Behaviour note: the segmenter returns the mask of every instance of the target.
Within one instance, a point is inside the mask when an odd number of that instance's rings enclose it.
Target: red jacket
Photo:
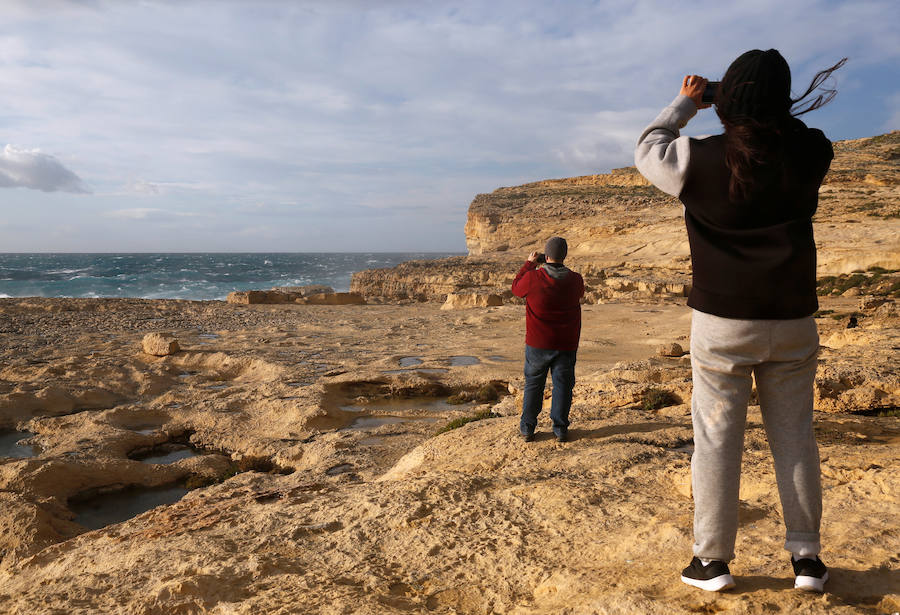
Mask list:
[[[511,289],[514,295],[526,299],[526,344],[536,348],[551,350],[573,351],[578,349],[581,326],[581,313],[580,300],[584,294],[584,282],[581,275],[570,270],[562,279],[553,278],[543,269],[537,269],[535,263],[527,260],[516,276]]]

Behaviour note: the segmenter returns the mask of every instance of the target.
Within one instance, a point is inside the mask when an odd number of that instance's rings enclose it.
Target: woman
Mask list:
[[[818,309],[815,280],[816,257],[811,218],[816,211],[818,190],[833,157],[831,144],[821,131],[807,128],[796,116],[828,103],[836,92],[829,89],[799,109],[795,106],[818,88],[846,59],[818,74],[801,98],[790,99],[790,68],[777,50],[745,52],[730,65],[713,99],[725,133],[699,140],[678,134],[698,110],[711,106],[701,101],[708,80],[696,75],[685,76],[679,96],[642,133],[635,151],[636,166],[655,186],[682,200],[692,257],[693,279],[688,305],[692,307],[691,356],[693,378],[692,417],[695,449],[692,459],[692,484],[695,507],[693,559],[680,578],[687,584],[715,592],[735,586],[727,565],[733,558],[737,527],[740,470],[747,405],[755,377],[762,415],[773,458],[786,528],[785,548],[790,552],[798,588],[822,592],[829,574],[820,559],[821,486],[818,451],[812,427],[813,389],[819,339],[812,314]]]

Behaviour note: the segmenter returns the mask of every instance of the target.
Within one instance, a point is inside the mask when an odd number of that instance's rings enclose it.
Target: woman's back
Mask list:
[[[720,135],[703,139],[690,139],[687,172],[679,197],[684,206],[693,264],[693,284],[688,304],[697,310],[728,318],[799,318],[815,312],[818,307],[815,282],[816,257],[811,218],[816,211],[819,187],[833,156],[831,145],[820,130],[808,129],[800,120],[792,120],[790,131],[784,135],[778,167],[760,167],[758,173],[769,175],[756,179],[754,192],[740,202],[733,201],[729,190],[732,174],[725,161],[726,135]]]

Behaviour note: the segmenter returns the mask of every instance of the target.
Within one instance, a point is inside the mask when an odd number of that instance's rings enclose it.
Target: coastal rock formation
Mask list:
[[[686,353],[680,344],[674,342],[663,345],[657,348],[657,355],[664,357],[680,357]]]
[[[299,305],[244,306],[205,302],[47,299],[0,300],[9,343],[0,350],[0,402],[7,404],[54,373],[57,388],[68,395],[104,381],[116,400],[109,406],[54,417],[39,405],[10,426],[35,434],[27,440],[40,449],[31,459],[0,459],[0,601],[4,613],[66,612],[355,613],[660,613],[730,612],[823,614],[890,613],[900,608],[895,511],[900,504],[900,425],[888,406],[896,401],[896,367],[884,359],[899,342],[900,320],[889,302],[860,312],[857,298],[825,297],[819,325],[824,344],[817,419],[826,503],[824,538],[832,576],[826,597],[793,592],[771,462],[759,410],[751,406],[746,435],[734,593],[706,595],[677,582],[678,569],[691,555],[689,358],[656,357],[660,344],[688,341],[690,314],[685,305],[613,303],[586,306],[569,443],[556,443],[543,412],[536,441],[526,445],[516,436],[521,387],[522,306],[504,305],[485,310],[444,311],[434,304],[323,307]],[[84,526],[80,506],[105,497],[176,487],[188,492],[181,499],[92,531]],[[149,327],[175,332],[184,347],[178,354],[152,360],[133,350]],[[206,454],[165,462],[145,455],[170,452],[185,443]],[[835,317],[857,310],[859,327],[848,329]]]
[[[180,348],[177,340],[171,336],[155,332],[149,333],[142,338],[142,345],[143,351],[147,354],[157,356],[164,356],[176,353]]]
[[[234,291],[228,294],[226,301],[233,304],[243,305],[254,304],[284,304],[297,302],[301,299],[317,295],[327,295],[334,294],[334,290],[330,287],[322,285],[308,285],[306,286],[282,287],[275,287],[269,290]]]
[[[540,250],[545,239],[556,234],[566,237],[570,246],[567,264],[584,275],[589,289],[586,302],[673,300],[687,295],[690,289],[690,255],[680,202],[649,185],[632,166],[607,174],[536,182],[477,195],[470,205],[465,230],[469,257],[403,264],[392,269],[368,270],[353,275],[352,289],[370,299],[434,301],[444,302],[448,293],[481,291],[503,295],[516,271],[531,250]],[[869,272],[900,270],[900,130],[880,136],[834,143],[836,156],[820,192],[819,208],[814,220],[818,251],[818,273],[821,278]]]
[[[295,303],[306,305],[359,305],[365,303],[365,299],[358,293],[338,293],[331,292],[327,293],[312,293],[295,299]]]
[[[446,301],[441,307],[442,310],[448,310],[474,308],[497,306],[503,305],[503,299],[500,295],[491,293],[448,293]]]

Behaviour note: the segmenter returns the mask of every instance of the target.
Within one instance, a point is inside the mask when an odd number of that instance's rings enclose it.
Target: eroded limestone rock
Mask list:
[[[366,303],[365,299],[358,293],[348,292],[337,293],[331,292],[329,293],[316,293],[295,299],[295,303],[299,304],[314,305],[358,305]]]
[[[300,299],[313,296],[334,294],[334,290],[330,286],[320,285],[309,285],[305,286],[277,287],[267,290],[234,291],[225,298],[228,303],[245,305],[250,304],[281,304],[296,303]]]
[[[685,352],[682,346],[679,343],[673,342],[662,345],[657,348],[657,355],[664,357],[675,357],[675,358],[683,356]]]
[[[145,353],[156,356],[165,356],[173,354],[179,351],[180,347],[177,339],[170,335],[158,333],[150,333],[145,335],[142,341],[142,348]]]
[[[441,307],[442,310],[448,310],[474,308],[479,308],[503,305],[503,299],[500,295],[491,293],[449,293],[445,302]]]

